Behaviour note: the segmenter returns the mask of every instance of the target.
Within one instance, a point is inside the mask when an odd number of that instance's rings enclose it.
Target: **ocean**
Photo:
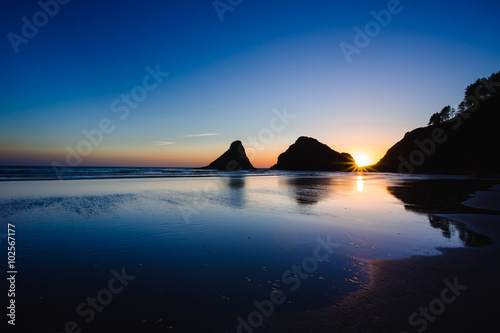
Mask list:
[[[223,172],[216,170],[189,168],[166,168],[144,167],[133,168],[129,167],[69,167],[65,168],[49,167],[0,167],[0,181],[19,180],[59,180],[82,179],[141,178],[189,177],[194,176],[198,177],[211,176],[227,176],[235,172]],[[268,169],[258,169],[255,171],[239,171],[238,174],[247,174],[251,172],[253,174],[279,174],[279,171],[272,171]]]

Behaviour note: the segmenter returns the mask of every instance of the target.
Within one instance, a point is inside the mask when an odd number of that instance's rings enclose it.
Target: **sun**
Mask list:
[[[367,166],[373,164],[373,160],[371,156],[369,154],[363,153],[356,153],[352,155],[358,167],[362,167]]]

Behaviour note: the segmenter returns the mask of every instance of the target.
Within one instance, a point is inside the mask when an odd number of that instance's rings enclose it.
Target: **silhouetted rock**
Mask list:
[[[313,138],[302,136],[283,153],[279,155],[277,163],[270,169],[285,170],[323,171],[351,171],[357,168],[353,158],[349,153],[340,153],[332,149],[326,145]]]
[[[255,169],[251,163],[246,155],[245,150],[240,140],[233,142],[228,150],[218,158],[203,169],[214,169],[227,171],[246,170],[253,170]]]
[[[466,113],[439,124],[415,129],[405,134],[404,138],[391,147],[380,161],[369,168],[374,171],[408,173],[452,173],[456,174],[499,173],[500,169],[497,155],[500,132],[497,127],[500,120],[500,95],[494,95],[480,102],[476,111]]]

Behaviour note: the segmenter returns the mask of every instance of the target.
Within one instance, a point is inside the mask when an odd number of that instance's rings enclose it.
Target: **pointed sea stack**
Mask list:
[[[253,170],[255,169],[251,163],[246,155],[242,142],[238,140],[231,143],[230,147],[227,151],[214,161],[203,169],[214,169],[227,171],[248,170]]]
[[[283,170],[312,171],[351,171],[357,168],[353,157],[347,153],[340,153],[332,149],[326,145],[313,138],[302,136],[283,153],[278,158],[277,164],[271,167],[271,169]]]

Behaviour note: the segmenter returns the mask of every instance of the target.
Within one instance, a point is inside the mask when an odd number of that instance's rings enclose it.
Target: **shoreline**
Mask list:
[[[415,255],[408,258],[367,260],[369,267],[370,282],[360,290],[349,295],[335,305],[326,308],[299,313],[280,314],[270,319],[269,326],[271,332],[317,332],[322,331],[353,332],[462,332],[483,331],[497,327],[496,318],[497,300],[491,296],[500,294],[500,286],[493,280],[500,271],[500,227],[498,215],[468,214],[437,214],[466,224],[468,229],[486,235],[494,240],[494,244],[483,248],[437,248],[442,254],[435,256],[423,256]],[[497,203],[500,196],[500,186],[496,185],[487,191],[478,191],[468,200],[462,203],[475,208],[500,211]],[[464,286],[465,290],[458,290],[456,298],[448,304],[440,300],[443,294],[449,296],[445,290],[449,283]],[[429,308],[427,314],[418,312],[422,309]],[[444,303],[444,308],[438,307]]]

